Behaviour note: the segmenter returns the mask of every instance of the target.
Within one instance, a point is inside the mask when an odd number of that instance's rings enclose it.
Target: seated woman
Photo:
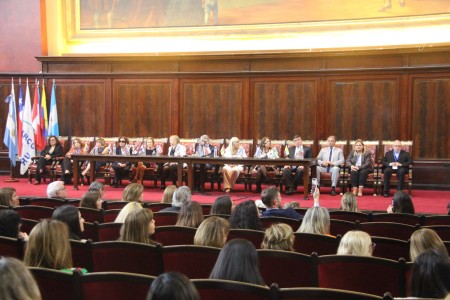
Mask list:
[[[42,300],[39,288],[34,278],[29,269],[25,266],[23,262],[17,259],[10,257],[0,257],[0,282],[2,283],[0,286],[0,299],[10,300],[17,299],[38,300]]]
[[[394,195],[393,199],[392,200],[392,204],[387,208],[387,212],[390,213],[400,213],[415,214],[415,211],[413,203],[411,198],[408,193],[407,193],[403,191],[397,191]]]
[[[353,146],[353,151],[351,151],[346,161],[346,165],[350,171],[350,179],[352,187],[352,191],[354,195],[362,196],[363,188],[369,174],[373,172],[372,161],[370,152],[365,152],[364,144],[361,139],[357,139]]]
[[[220,217],[215,216],[211,216],[203,221],[198,228],[194,237],[194,245],[215,247],[222,248],[226,243],[230,228],[230,224],[227,220]]]
[[[35,176],[34,184],[36,185],[41,183],[41,177],[45,170],[45,166],[52,164],[55,158],[63,156],[63,148],[60,142],[56,136],[49,136],[47,140],[47,144],[44,149],[41,151]]]
[[[280,158],[277,150],[275,147],[271,148],[271,142],[268,136],[264,136],[261,140],[259,147],[254,156],[256,158],[273,159]],[[256,188],[255,192],[260,194],[261,190],[261,183],[267,179],[267,170],[270,169],[274,170],[273,166],[260,165],[256,167],[257,171],[256,178]]]
[[[55,220],[61,221],[67,225],[69,229],[69,238],[75,240],[79,240],[86,241],[81,239],[81,235],[84,230],[84,224],[85,220],[82,217],[80,212],[77,207],[70,205],[62,205],[64,206],[57,207],[54,211],[52,215],[52,219]]]
[[[17,196],[16,189],[11,187],[2,187],[4,188],[0,188],[0,205],[3,206],[14,207],[19,206],[19,197]]]
[[[301,225],[297,231],[297,232],[302,233],[309,233],[325,235],[332,236],[330,233],[330,217],[328,209],[320,206],[316,206],[308,209],[305,214],[302,221]]]
[[[116,189],[117,188],[119,183],[121,180],[123,178],[129,174],[131,166],[131,162],[120,162],[116,161],[112,163],[112,167],[115,173],[115,177],[113,181],[113,185]],[[119,137],[118,141],[119,145],[115,150],[115,155],[126,156],[130,156],[132,152],[132,150],[129,145],[129,141],[128,138],[124,137]]]
[[[357,199],[354,193],[350,192],[348,192],[344,194],[341,199],[341,205],[340,210],[347,211],[356,212],[360,211],[358,210]]]
[[[247,240],[241,239],[232,239],[221,250],[210,276],[210,279],[217,279],[238,281],[243,282],[260,285],[265,285],[264,281],[260,273],[258,255],[253,244]]]
[[[105,140],[102,138],[97,138],[95,147],[89,152],[89,154],[94,155],[106,155],[110,154],[110,149],[106,144]],[[92,167],[88,161],[86,167],[81,174],[83,179],[83,182],[87,179],[86,176]],[[108,162],[101,162],[99,161],[95,163],[95,172],[97,172],[101,166],[105,166]]]
[[[72,161],[71,158],[73,154],[86,154],[88,150],[89,145],[87,142],[84,148],[82,145],[82,143],[80,139],[76,138],[72,141],[72,146],[68,152],[66,154],[62,163],[62,180],[66,184],[70,184],[71,182]],[[79,166],[74,166],[77,167],[81,167],[81,165]]]
[[[235,229],[245,229],[258,230],[262,231],[263,227],[260,221],[258,209],[254,201],[252,200],[248,200],[237,205],[231,215],[229,219],[230,224],[230,228]]]
[[[24,232],[20,232],[20,228],[22,224],[22,220],[20,216],[16,211],[12,210],[0,210],[0,236],[3,236],[18,239],[16,238],[21,238],[26,241],[28,240],[28,235]]]
[[[101,210],[102,206],[103,200],[102,201],[100,192],[95,191],[91,192],[87,191],[81,198],[80,207],[82,207]]]
[[[221,196],[217,197],[212,206],[210,212],[211,215],[231,215],[232,211],[234,208],[234,204],[231,199],[229,195],[223,195],[225,196]]]
[[[240,173],[244,170],[243,165],[229,164],[225,164],[222,170],[223,174],[224,192],[229,193],[234,186]],[[223,157],[229,158],[248,157],[244,149],[245,148],[240,147],[240,140],[236,137],[232,137],[229,142],[228,146],[225,150]]]
[[[152,245],[159,244],[154,241],[149,237],[154,234],[155,230],[155,222],[152,211],[148,209],[139,209],[133,211],[129,213],[124,222],[121,228],[119,241],[131,242],[142,243]]]
[[[340,242],[337,252],[338,255],[347,255],[368,256],[372,256],[373,249],[374,245],[372,242],[370,235],[362,231],[355,230],[345,233]]]
[[[292,227],[286,224],[282,223],[277,223],[279,224],[274,224],[270,227],[266,229],[263,241],[261,244],[261,249],[268,249],[288,251],[295,251],[293,247],[295,238]]]
[[[138,183],[131,183],[125,187],[122,197],[122,201],[133,202],[138,202],[142,203],[143,201],[143,189],[144,191],[143,185],[142,185]]]
[[[122,208],[120,212],[114,221],[114,223],[124,223],[127,217],[131,212],[143,209],[143,207],[141,203],[139,202],[130,202]]]
[[[201,300],[199,293],[194,284],[190,281],[188,277],[181,273],[177,272],[168,272],[160,275],[153,281],[150,287],[149,291],[145,300],[175,299]]]
[[[161,178],[161,189],[165,189],[166,186],[165,183],[167,179],[170,179],[174,185],[176,185],[178,164],[174,162],[170,163],[165,163],[163,166]],[[180,143],[180,138],[176,135],[172,135],[169,139],[170,146],[167,155],[169,156],[182,157],[186,156],[186,147]]]
[[[182,206],[186,203],[190,202],[192,197],[191,191],[190,190],[188,186],[182,186],[178,188],[177,188],[175,192],[173,193],[172,202],[172,206],[160,210],[160,212],[180,212]]]
[[[204,218],[201,205],[198,202],[194,201],[189,201],[181,206],[181,208],[177,218],[176,226],[180,226],[191,227],[197,228],[202,222]]]
[[[177,189],[176,185],[170,185],[165,188],[161,202],[162,203],[171,204],[172,202],[173,195],[174,193]]]
[[[433,249],[440,252],[445,256],[449,256],[445,245],[442,240],[439,236],[434,230],[427,228],[422,228],[417,230],[411,235],[410,242],[410,258],[413,263],[417,257],[422,253],[429,249]]]
[[[146,169],[151,167],[156,168],[156,164],[151,162],[138,162],[137,166],[132,168],[131,172],[134,174],[132,182],[137,182],[143,185],[143,181]],[[150,156],[154,155],[158,155],[158,152],[156,147],[154,143],[154,139],[152,137],[148,137],[146,140],[146,146],[141,149],[140,150],[137,154],[140,155]]]

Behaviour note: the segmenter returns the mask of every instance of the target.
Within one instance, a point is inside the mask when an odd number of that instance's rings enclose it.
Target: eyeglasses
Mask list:
[[[120,140],[119,143],[125,143],[127,141],[123,140]]]

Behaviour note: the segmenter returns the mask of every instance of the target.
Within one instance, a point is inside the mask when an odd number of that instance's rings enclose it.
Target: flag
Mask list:
[[[32,124],[34,132],[35,145],[38,151],[39,150],[43,150],[45,147],[45,140],[43,139],[43,135],[41,130],[40,117],[40,111],[39,82],[36,80],[34,97],[32,115]]]
[[[46,100],[45,84],[43,80],[42,89],[41,101],[40,110],[40,121],[41,129],[44,141],[48,140],[47,139],[48,133],[48,116]]]
[[[25,99],[25,103],[23,111],[22,137],[21,167],[20,172],[22,175],[26,173],[32,161],[32,159],[35,155],[35,151],[34,134],[32,123],[31,101],[30,96],[28,81],[27,81]]]
[[[21,79],[19,79],[19,104],[18,123],[18,131],[19,135],[18,136],[18,152],[19,156],[21,155],[22,151],[22,133],[23,113],[23,94],[21,82]]]
[[[290,156],[289,155],[289,150],[288,145],[286,145],[284,151],[285,158],[286,157]]]
[[[58,119],[56,101],[55,89],[56,87],[54,81],[52,86],[51,101],[50,107],[49,126],[49,130],[48,135],[51,136],[49,135],[59,136],[59,132]]]
[[[14,89],[14,84],[12,81],[11,86],[11,94],[4,101],[9,104],[9,107],[3,142],[8,147],[9,151],[9,158],[13,166],[17,165],[16,164],[16,156],[18,152],[18,147],[17,126],[16,107]]]

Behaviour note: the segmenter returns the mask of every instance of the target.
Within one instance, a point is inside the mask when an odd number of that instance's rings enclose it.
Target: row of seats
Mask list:
[[[128,273],[115,272],[90,273],[82,275],[78,272],[71,274],[49,269],[37,268],[29,268],[38,283],[43,299],[47,300],[60,299],[76,300],[91,299],[102,300],[145,299],[151,284],[156,277],[152,276]],[[388,294],[380,296],[345,290],[322,288],[279,288],[275,283],[269,287],[239,282],[213,279],[192,279],[193,284],[199,292],[201,299],[212,299],[221,300],[238,299],[261,300],[301,299],[310,300],[322,300],[326,299],[343,300],[391,300],[392,296]]]

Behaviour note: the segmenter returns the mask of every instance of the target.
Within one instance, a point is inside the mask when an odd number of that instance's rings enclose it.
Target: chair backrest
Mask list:
[[[341,236],[334,237],[320,234],[300,233],[296,232],[295,234],[294,248],[297,252],[302,253],[309,255],[314,252],[320,255],[336,254],[338,248]]]
[[[156,277],[147,275],[118,272],[100,272],[96,273],[90,273],[82,275],[74,274],[77,279],[81,296],[81,299],[112,300],[133,299],[145,299],[151,284]]]
[[[186,154],[189,156],[195,154],[196,148],[197,142],[198,144],[198,139],[196,138],[181,138],[180,140],[180,144],[186,147]]]
[[[406,281],[405,276],[406,264],[404,260],[395,261],[376,257],[368,257],[348,255],[327,255],[318,257],[318,275],[319,287],[339,289],[354,291],[376,295],[382,295],[386,292],[390,292],[393,296],[398,297],[405,296]]]
[[[67,204],[67,201],[63,199],[54,198],[40,197],[38,198],[30,198],[28,201],[28,205],[41,206],[53,208]]]
[[[360,222],[354,222],[342,220],[332,219],[330,219],[330,233],[335,236],[340,235],[342,236],[349,231],[358,229],[359,223]]]
[[[93,241],[94,242],[98,241],[98,237],[96,225],[94,224],[100,224],[97,222],[92,223],[88,222],[85,222],[84,225],[84,230],[81,234],[81,238],[84,239],[89,239]]]
[[[115,241],[110,241],[108,242],[98,242],[92,244],[92,256],[93,272],[103,272],[107,271],[126,272],[158,276],[162,271],[162,254],[160,245],[150,245],[138,243]]]
[[[210,214],[211,208],[212,208],[212,204],[201,204],[202,210],[202,212],[204,216]]]
[[[95,141],[95,137],[87,137],[71,136],[71,143],[73,144],[74,139],[78,138],[79,139],[81,140],[82,144],[82,148],[84,148],[87,153],[93,148]]]
[[[168,225],[166,226],[157,226],[155,229],[154,240],[160,243],[165,246],[176,245],[193,245],[194,241],[194,237],[197,229],[195,228],[182,226]],[[155,224],[158,225],[158,223]]]
[[[317,256],[313,254],[314,259],[309,255],[294,252],[275,250],[258,249],[257,252],[259,257],[260,267],[260,272],[265,281],[266,285],[269,286],[273,283],[277,283],[279,287],[312,287],[317,286]],[[288,272],[286,270],[292,270],[295,274]]]
[[[153,217],[156,223],[156,226],[162,226],[175,225],[178,217],[178,213],[176,212],[164,212],[158,211],[153,214]]]
[[[422,225],[424,221],[423,220],[424,217],[421,215],[417,215],[401,213],[373,213],[372,216],[372,221],[375,222],[392,222],[410,225],[414,226],[417,224]]]
[[[13,257],[18,259],[21,260],[23,259],[24,251],[24,243],[22,239],[18,238],[13,238],[2,236],[0,236],[0,256],[4,256]]]
[[[91,223],[95,222],[102,223],[104,222],[104,213],[103,209],[95,209],[83,207],[78,207],[78,209],[81,215],[86,222],[90,222]]]
[[[427,216],[424,216],[424,224],[422,224],[426,226],[441,225],[445,225],[449,226],[450,224],[450,215],[431,215]]]
[[[22,223],[20,230],[20,231],[25,232],[28,234],[29,234],[36,224],[40,223],[39,222],[38,220],[34,220],[25,218],[23,218],[21,219]]]
[[[78,267],[85,268],[88,272],[93,271],[92,258],[92,242],[89,240],[86,241],[70,240],[70,245],[71,245],[73,265],[74,267]]]
[[[294,232],[299,229],[299,228],[301,224],[301,220],[297,220],[289,218],[281,217],[261,217],[260,220],[264,228],[268,228],[273,224],[283,223],[287,224],[291,226]]]
[[[425,226],[422,228],[428,228],[434,230],[439,236],[443,241],[450,241],[450,226],[446,225],[436,225],[432,226]]]
[[[240,139],[240,147],[242,147],[245,151],[245,152],[248,157],[252,157],[254,153],[253,150],[253,139]],[[227,147],[229,143],[229,139],[227,139],[226,138],[224,147]],[[225,151],[225,148],[224,149]]]
[[[400,141],[401,143],[401,149],[407,152],[409,152],[411,157],[412,157],[413,153],[412,154],[413,146],[413,141]],[[383,157],[386,153],[387,152],[393,150],[393,145],[395,141],[382,141],[383,153]]]
[[[183,273],[191,279],[209,278],[209,276],[215,264],[221,249],[213,247],[189,245],[180,245],[176,246],[165,246],[162,248],[164,265],[164,272],[175,271]]]
[[[196,287],[199,292],[201,299],[211,299],[222,300],[235,299],[258,300],[266,300],[271,299],[270,293],[270,289],[266,286],[262,286],[246,283],[234,281],[213,279],[194,279],[192,281]]]
[[[59,140],[63,148],[63,152],[62,155],[64,156],[67,151],[71,148],[71,146],[69,142],[69,136],[58,136],[58,140]]]
[[[225,142],[225,139],[210,139],[210,145],[214,146],[215,148],[216,146],[217,152],[217,156],[220,156],[220,151],[222,148]]]
[[[105,142],[105,146],[109,148],[109,153],[111,154],[115,154],[116,147],[118,146],[117,142],[118,142],[119,137],[104,137]]]
[[[346,140],[336,140],[335,147],[342,149],[345,158],[346,156],[347,158],[348,141]],[[320,148],[328,147],[328,143],[327,140],[320,140],[319,142]]]
[[[257,249],[261,247],[261,244],[264,238],[264,232],[262,231],[246,229],[230,229],[229,235],[228,236],[227,241],[238,238],[245,239],[249,240],[255,247]]]
[[[314,300],[392,300],[393,298],[389,295],[383,297],[364,293],[343,290],[323,288],[305,287],[299,288],[280,288],[277,292],[277,299],[291,299]]]
[[[163,155],[167,153],[168,145],[168,138],[154,138],[154,144],[157,150],[158,155]]]
[[[30,205],[26,205],[24,206],[20,206],[14,207],[14,210],[18,212],[18,213],[21,217],[22,218],[30,219],[39,221],[39,220],[43,219],[52,218],[51,217],[53,213],[54,209],[49,207]]]
[[[68,204],[69,204],[76,207],[79,207],[81,200],[82,199],[76,198],[66,198],[67,205]]]
[[[364,222],[368,222],[372,219],[370,219],[370,214],[365,213],[361,212],[355,212],[339,210],[331,210],[329,211],[330,217],[331,219],[344,220],[344,221],[357,222],[355,221]]]
[[[104,210],[118,209],[122,209],[125,205],[129,203],[130,202],[125,201],[107,200],[102,203],[102,206]]]
[[[414,226],[405,224],[390,222],[367,222],[365,223],[360,223],[360,230],[367,232],[371,236],[375,236],[393,238],[408,241],[414,231],[419,228]]]
[[[66,272],[51,269],[34,267],[29,267],[29,269],[33,275],[38,285],[42,298],[43,299],[72,299],[74,300],[79,299],[77,286],[76,279],[74,275]]]
[[[103,212],[103,222],[105,223],[109,223],[114,222],[117,217],[121,211],[121,209],[108,209]]]
[[[276,148],[278,155],[280,158],[284,157],[284,153],[286,142],[286,140],[271,140],[271,146],[272,148]],[[261,139],[259,139],[258,138],[257,143],[254,148],[255,148],[255,150],[254,152],[256,153],[258,148],[260,148],[261,144]]]
[[[129,144],[132,149],[132,154],[135,155],[139,154],[139,151],[143,148],[141,147],[145,147],[144,140],[142,137],[132,137],[127,139],[129,139]]]
[[[149,202],[144,202],[143,205],[143,207],[147,208],[152,210],[153,213],[160,211],[162,209],[169,207],[171,207],[171,203]]]
[[[95,221],[94,226],[96,234],[96,240],[100,242],[107,241],[116,241],[120,236],[120,231],[122,224],[123,223],[104,223],[100,224],[96,222]]]
[[[403,258],[407,261],[409,261],[409,254],[410,246],[409,242],[403,240],[381,237],[371,236],[372,243],[375,244],[372,255],[378,257],[395,260],[397,261],[401,258]]]

